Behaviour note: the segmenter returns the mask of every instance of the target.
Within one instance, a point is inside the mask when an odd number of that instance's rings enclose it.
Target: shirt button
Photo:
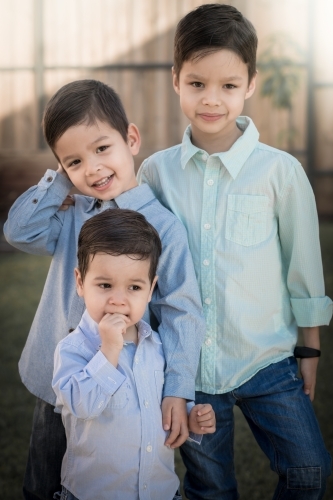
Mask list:
[[[209,230],[211,228],[211,224],[207,223],[205,224],[204,225],[204,229]]]
[[[32,203],[37,204],[38,203],[38,199],[34,199],[33,198]]]
[[[210,305],[211,303],[211,299],[209,298],[207,298],[204,300],[205,304]]]
[[[46,182],[52,182],[53,178],[54,177],[49,176],[46,180],[48,181]]]
[[[205,344],[206,346],[210,346],[212,344],[212,340],[209,338],[205,340]]]
[[[205,266],[209,266],[210,262],[208,259],[204,259],[206,260],[203,260],[203,265]]]
[[[152,447],[153,446],[149,445],[146,447],[146,451],[148,452],[152,452]]]
[[[143,486],[143,490],[144,488],[146,491],[147,487],[147,485],[146,482]]]
[[[205,161],[207,161],[208,157],[208,155],[204,153],[202,156],[202,160]]]
[[[135,357],[135,363],[138,364],[139,362],[139,358],[137,357]]]
[[[214,180],[213,179],[209,179],[207,182],[208,185],[211,186],[214,184]]]
[[[144,405],[147,409],[149,405],[149,402],[146,400],[144,401]]]
[[[70,333],[71,333],[75,330],[72,328],[71,328],[67,331]]]

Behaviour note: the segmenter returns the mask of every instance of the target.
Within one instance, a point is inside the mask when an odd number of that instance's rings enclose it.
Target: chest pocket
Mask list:
[[[230,241],[234,242],[243,246],[250,246],[258,244],[266,239],[267,235],[267,222],[268,198],[263,195],[228,195],[226,230],[226,239]]]

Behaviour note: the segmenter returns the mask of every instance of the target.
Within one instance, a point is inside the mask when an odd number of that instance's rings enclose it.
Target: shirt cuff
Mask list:
[[[202,440],[203,436],[202,434],[198,434],[194,433],[191,431],[189,431],[189,436],[187,439],[188,441],[193,442],[194,442],[200,445]],[[186,403],[187,411],[187,415],[189,415],[191,410],[195,406],[195,402],[194,401],[190,401]]]
[[[195,383],[194,379],[190,381],[186,380],[185,377],[181,377],[177,375],[168,374],[165,378],[165,381],[163,391],[163,397],[176,397],[185,399],[190,401],[195,399]]]
[[[61,198],[65,198],[73,186],[72,182],[68,178],[52,169],[48,169],[38,184],[38,187],[47,190],[51,188],[55,195]]]
[[[332,300],[328,296],[323,297],[300,299],[291,298],[291,305],[293,313],[296,319],[297,325],[300,327],[312,327],[324,325],[329,325],[333,311],[333,305]]]
[[[102,388],[104,392],[108,395],[114,394],[127,378],[121,367],[115,368],[107,359],[101,351],[98,351],[96,354],[86,366],[87,374],[91,376]]]

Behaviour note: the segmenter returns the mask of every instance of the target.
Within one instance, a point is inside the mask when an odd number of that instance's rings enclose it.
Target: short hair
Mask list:
[[[202,5],[190,12],[180,20],[177,26],[174,41],[174,71],[178,77],[184,62],[199,58],[222,49],[227,49],[235,52],[248,67],[249,82],[256,73],[256,54],[258,41],[255,29],[251,22],[247,19],[235,7],[228,5],[215,3]]]
[[[71,127],[85,123],[92,125],[98,120],[105,122],[120,133],[125,142],[127,142],[128,120],[122,103],[117,93],[109,86],[102,82],[90,79],[80,80],[69,83],[60,88],[51,98],[47,104],[44,113],[42,123],[43,130],[46,141],[53,151],[59,138]]]
[[[116,256],[125,255],[138,260],[150,260],[149,277],[151,284],[155,276],[159,258],[162,251],[162,245],[159,235],[155,229],[146,219],[141,213],[131,210],[115,208],[116,209],[108,209],[94,216],[85,222],[82,227],[79,235],[78,244],[78,266],[83,282],[91,261],[97,253],[104,253]]]

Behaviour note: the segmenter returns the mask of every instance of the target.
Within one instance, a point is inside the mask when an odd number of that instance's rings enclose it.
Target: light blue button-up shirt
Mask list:
[[[138,175],[140,182],[149,184],[158,199],[178,217],[186,227],[205,312],[207,331],[202,350],[196,388],[209,394],[223,393],[238,387],[266,366],[292,355],[297,338],[297,326],[307,327],[328,324],[332,315],[332,301],[325,296],[316,207],[313,193],[303,168],[295,158],[288,154],[258,142],[259,134],[251,119],[242,116],[236,121],[243,134],[228,151],[209,155],[192,144],[190,126],[185,132],[182,144],[157,153],[143,162]]]
[[[120,354],[117,369],[107,360],[100,350],[100,338],[97,325],[86,311],[77,329],[60,342],[55,351],[53,387],[57,397],[56,408],[61,411],[67,438],[67,449],[62,463],[61,483],[80,500],[153,500],[173,500],[180,482],[174,471],[174,451],[164,445],[167,433],[162,428],[161,404],[164,376],[165,360],[160,336],[143,321],[138,323],[138,346],[131,342],[125,344]]]
[[[74,269],[77,265],[77,243],[80,230],[86,220],[108,207],[126,208],[140,212],[157,230],[162,242],[162,251],[157,270],[159,278],[150,303],[150,309],[159,323],[158,331],[162,339],[166,362],[164,396],[174,396],[194,400],[195,392],[195,377],[199,360],[200,349],[205,333],[205,322],[202,312],[201,301],[185,229],[178,219],[157,201],[149,186],[139,186],[123,193],[114,200],[102,203],[84,195],[75,195],[75,204],[66,211],[57,211],[72,187],[70,180],[49,169],[38,184],[32,187],[18,198],[11,209],[4,228],[6,239],[14,246],[25,252],[40,255],[52,255],[53,257],[41,299],[25,346],[19,364],[20,374],[23,382],[32,393],[51,404],[55,404],[55,395],[51,387],[54,349],[60,340],[77,327],[85,308],[83,300],[76,294]],[[144,319],[150,323],[148,309]]]

